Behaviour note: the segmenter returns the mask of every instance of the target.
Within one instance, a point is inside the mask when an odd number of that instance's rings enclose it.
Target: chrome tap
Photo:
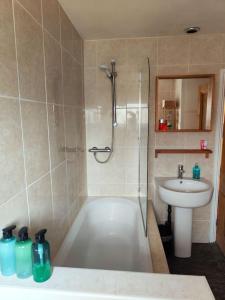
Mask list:
[[[178,167],[178,179],[183,179],[183,174],[185,173],[184,166],[181,164],[179,164]]]

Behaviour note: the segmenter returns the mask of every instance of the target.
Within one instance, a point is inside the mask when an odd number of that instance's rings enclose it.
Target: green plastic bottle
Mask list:
[[[30,277],[32,274],[32,240],[29,238],[28,233],[28,227],[24,227],[19,230],[18,235],[18,239],[16,243],[16,269],[16,273],[17,277],[22,279]]]
[[[46,229],[43,229],[36,233],[35,238],[35,244],[34,242],[32,246],[32,250],[33,270],[32,268],[33,277],[34,281],[39,282],[43,282],[47,280],[51,277],[52,271],[51,261],[50,252],[50,248],[49,244],[45,239],[45,235],[47,231]]]

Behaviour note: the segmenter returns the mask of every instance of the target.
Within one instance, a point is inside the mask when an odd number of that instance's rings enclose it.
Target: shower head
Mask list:
[[[112,76],[112,74],[108,66],[104,64],[103,64],[99,66],[100,70],[103,70],[101,71],[105,72],[106,76],[109,78],[113,77]]]

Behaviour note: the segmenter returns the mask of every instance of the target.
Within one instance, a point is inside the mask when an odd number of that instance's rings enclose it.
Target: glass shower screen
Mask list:
[[[148,154],[149,132],[149,104],[150,82],[150,65],[149,58],[146,58],[140,71],[139,76],[140,74],[139,83],[140,83],[139,90],[139,202],[142,215],[143,223],[146,236],[147,236],[147,226],[148,204]]]

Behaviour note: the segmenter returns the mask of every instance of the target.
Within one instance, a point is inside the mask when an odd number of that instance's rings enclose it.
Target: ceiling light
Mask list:
[[[187,27],[184,31],[188,34],[198,33],[196,32],[200,31],[200,27],[196,26],[190,26],[192,27]]]

